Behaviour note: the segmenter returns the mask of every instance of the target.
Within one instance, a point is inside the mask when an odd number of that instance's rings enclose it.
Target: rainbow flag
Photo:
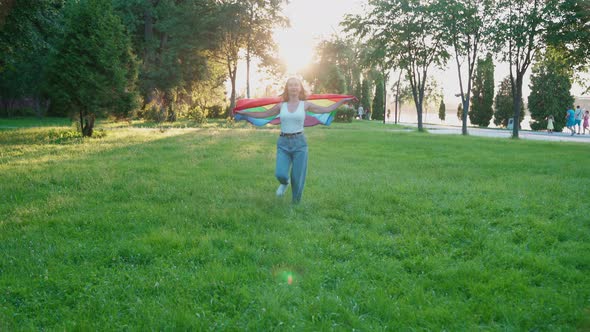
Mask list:
[[[245,120],[256,126],[263,126],[269,123],[272,124],[280,124],[280,118],[278,115],[273,117],[263,118],[255,118],[240,114],[236,114],[235,112],[244,110],[247,112],[263,112],[271,108],[282,101],[282,97],[274,97],[270,98],[242,99],[237,101],[236,107],[233,109],[235,120]],[[345,98],[352,98],[352,95],[328,94],[311,94],[306,100],[317,105],[325,107],[333,104]],[[306,112],[306,116],[304,124],[305,127],[314,126],[319,124],[330,125],[334,118],[337,111],[335,111],[328,113],[318,114],[310,112]]]

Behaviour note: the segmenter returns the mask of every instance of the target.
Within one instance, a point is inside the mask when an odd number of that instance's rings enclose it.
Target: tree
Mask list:
[[[47,91],[61,107],[78,113],[81,133],[88,137],[92,136],[96,116],[102,114],[112,114],[116,116],[125,116],[134,108],[136,72],[136,64],[130,41],[119,18],[114,12],[110,2],[99,0],[84,0],[68,3],[65,14],[65,32],[49,62],[48,70]]]
[[[175,103],[182,103],[189,98],[194,81],[206,80],[208,76],[210,52],[219,48],[221,36],[221,26],[225,23],[221,6],[216,0],[197,0],[187,1],[165,0],[113,0],[117,13],[122,19],[131,35],[135,51],[139,55],[141,64],[139,76],[140,90],[144,100],[143,108],[147,111],[153,110],[156,119],[160,121],[177,119]]]
[[[574,99],[570,92],[572,84],[571,79],[573,74],[567,61],[564,52],[549,47],[543,55],[539,56],[539,61],[533,66],[530,85],[531,92],[528,98],[528,107],[530,111],[532,120],[531,127],[534,131],[547,128],[547,116],[554,116],[554,127],[556,131],[561,131],[565,124],[565,119],[562,114],[567,107],[573,107]]]
[[[317,77],[313,86],[313,91],[316,93],[337,93],[341,94],[347,92],[346,83],[345,77],[338,66],[330,63],[326,63],[316,67],[319,74]]]
[[[443,99],[441,99],[439,109],[438,116],[441,121],[445,121],[446,113],[446,107]]]
[[[41,105],[48,105],[42,93],[42,84],[49,53],[55,47],[54,43],[63,32],[62,22],[63,16],[62,9],[64,0],[49,0],[45,1],[27,0],[19,1],[0,1],[0,99],[3,105],[0,115],[9,116],[13,114],[13,104],[26,98],[33,101],[33,107],[37,116],[44,115],[46,107]]]
[[[380,89],[379,94],[379,100],[374,100],[377,104],[377,112],[376,119],[383,120],[384,125],[386,123],[385,108],[387,104],[387,97],[386,88],[389,78],[389,73],[391,68],[394,67],[396,60],[390,57],[386,52],[385,39],[374,37],[366,42],[360,53],[360,61],[361,65],[367,72],[370,77],[373,77],[376,85],[376,89]],[[383,109],[383,116],[380,116],[381,108]]]
[[[461,120],[462,120],[463,112],[463,105],[464,104],[460,103],[457,108],[457,112],[456,114],[458,119]]]
[[[378,75],[377,79],[375,81],[375,94],[373,99],[372,108],[372,119],[379,120],[384,120],[385,113],[384,96],[384,81],[382,76]]]
[[[15,0],[3,0],[5,1],[0,1],[0,29],[4,25],[6,17],[9,15],[15,3]]]
[[[332,39],[321,41],[315,49],[315,62],[310,66],[303,73],[304,78],[311,83],[315,91],[332,92],[339,91],[360,97],[362,93],[361,81],[360,77],[362,60],[358,45],[351,39],[342,39],[336,37]],[[359,102],[355,102],[355,108],[358,108]],[[332,79],[336,79],[336,82],[331,82]]]
[[[513,100],[513,115],[514,123],[519,123],[522,107],[522,91],[523,79],[529,67],[537,52],[545,47],[547,41],[553,39],[553,24],[561,24],[565,19],[564,12],[560,10],[559,3],[567,0],[496,0],[494,25],[495,29],[491,34],[496,51],[500,54],[502,60],[508,62],[510,69],[510,77]],[[512,138],[518,138],[519,126],[515,125],[512,132]]]
[[[444,11],[441,14],[443,25],[443,31],[447,32],[446,39],[446,43],[451,46],[454,51],[459,80],[460,95],[463,104],[462,127],[462,134],[467,136],[467,112],[470,108],[470,95],[472,91],[472,84],[474,76],[474,70],[478,54],[481,48],[481,42],[487,34],[490,6],[490,1],[448,0],[439,0],[442,6],[436,7]],[[462,72],[462,62],[467,62],[466,73]]]
[[[494,125],[500,126],[507,127],[509,121],[508,120],[512,118],[513,113],[513,89],[511,86],[511,81],[510,77],[506,77],[501,83],[498,90],[495,100]],[[515,122],[514,127],[519,127],[521,122],[524,118],[524,108],[519,112],[519,118],[517,122]],[[521,100],[520,104],[522,108],[524,104]]]
[[[272,27],[278,24],[285,24],[286,19],[282,18],[279,19],[275,17],[284,1],[274,0],[250,0],[246,1],[230,0],[220,0],[222,11],[223,23],[221,31],[222,40],[220,57],[222,62],[227,66],[228,74],[231,86],[230,103],[230,110],[234,108],[237,94],[236,87],[236,83],[238,63],[241,58],[241,52],[245,50],[248,63],[251,55],[257,56],[263,60],[262,65],[278,65],[278,62],[271,56],[268,45],[274,45],[272,38]],[[270,49],[274,50],[273,46]]]
[[[206,111],[207,117],[220,118],[224,116],[226,103],[226,91],[225,82],[227,77],[226,68],[219,62],[212,61],[208,63],[207,70],[200,79],[191,81],[187,92],[190,96],[188,104],[191,109],[198,109],[202,111]],[[204,57],[211,57],[212,51],[205,51]]]
[[[398,76],[398,77],[394,86],[394,101],[395,105],[394,110],[394,123],[397,124],[399,119],[399,114],[401,111],[401,92],[402,88],[401,86],[402,80],[401,82],[403,71],[399,69]]]
[[[362,91],[360,99],[360,104],[366,112],[370,109],[372,96],[372,87],[369,80],[370,79],[364,78],[362,82]]]
[[[424,100],[423,104],[424,116],[426,118],[429,110],[434,109],[438,110],[439,105],[439,101],[443,98],[443,93],[441,88],[438,82],[434,77],[430,77],[427,81],[424,91]]]
[[[246,0],[245,4],[247,8],[247,18],[245,22],[246,36],[245,54],[247,71],[246,76],[246,96],[250,99],[250,70],[251,60],[254,55],[262,60],[261,64],[268,68],[272,68],[279,71],[284,70],[275,56],[277,52],[276,44],[272,42],[272,31],[274,27],[279,26],[285,27],[289,24],[288,19],[280,15],[282,4],[286,2],[285,0]]]
[[[450,56],[443,46],[444,32],[439,20],[440,4],[436,2],[424,2],[412,0],[376,0],[369,2],[372,6],[365,16],[347,16],[345,23],[346,31],[350,31],[361,38],[365,38],[367,43],[382,48],[381,52],[388,65],[395,65],[404,70],[411,87],[418,120],[418,130],[423,131],[423,124],[422,115],[425,89],[428,71],[432,65],[442,66]]]
[[[548,22],[548,31],[547,44],[563,53],[564,61],[572,68],[574,73],[579,73],[588,72],[590,63],[590,1],[585,1],[566,0],[558,2],[558,10],[561,14],[561,19]],[[584,94],[590,93],[590,85],[588,80],[577,77],[578,83],[587,89]]]
[[[484,60],[479,59],[478,62],[472,92],[471,107],[469,113],[470,122],[481,127],[488,127],[494,112],[493,108],[494,94],[494,66],[492,56],[489,52]]]

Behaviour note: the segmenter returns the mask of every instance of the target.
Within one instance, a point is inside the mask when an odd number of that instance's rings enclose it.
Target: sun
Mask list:
[[[279,55],[281,59],[285,64],[287,68],[287,72],[290,74],[294,74],[299,73],[305,69],[313,60],[315,46],[312,39],[311,41],[307,36],[299,34],[296,30],[290,29],[283,30],[277,30],[274,35],[274,39],[277,43]]]
[[[292,0],[284,7],[283,14],[289,19],[291,27],[285,28],[280,28],[275,31],[273,36],[279,50],[279,54],[282,60],[286,64],[289,74],[295,74],[300,73],[306,66],[310,65],[314,58],[315,54],[315,46],[322,40],[328,39],[332,37],[336,34],[341,37],[343,35],[339,25],[346,14],[351,14],[360,13],[362,5],[367,1],[361,0]]]

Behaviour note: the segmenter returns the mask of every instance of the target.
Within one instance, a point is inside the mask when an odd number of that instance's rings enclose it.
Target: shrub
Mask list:
[[[46,131],[43,139],[44,142],[54,144],[58,144],[65,143],[80,139],[82,138],[82,134],[78,130],[74,129],[62,130],[64,129],[51,129]]]
[[[337,109],[336,115],[334,121],[336,122],[351,123],[356,113],[354,109],[350,107],[341,107]]]
[[[232,128],[235,124],[235,119],[233,117],[229,116],[227,118],[226,116],[225,122],[223,126],[226,128]]]
[[[220,119],[224,118],[225,113],[225,109],[224,106],[220,105],[215,105],[211,106],[206,108],[206,109],[208,112],[208,117],[211,118]]]
[[[189,118],[193,120],[197,123],[202,124],[207,122],[207,110],[202,108],[198,106],[194,106],[189,112]]]

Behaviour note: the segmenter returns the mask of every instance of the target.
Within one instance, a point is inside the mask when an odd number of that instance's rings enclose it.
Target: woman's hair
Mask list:
[[[285,85],[284,91],[281,96],[284,102],[286,102],[289,100],[288,85],[289,81],[293,80],[297,80],[300,86],[300,91],[299,96],[298,96],[300,100],[306,100],[307,96],[301,80],[296,77],[292,77],[287,80],[287,81]]]

